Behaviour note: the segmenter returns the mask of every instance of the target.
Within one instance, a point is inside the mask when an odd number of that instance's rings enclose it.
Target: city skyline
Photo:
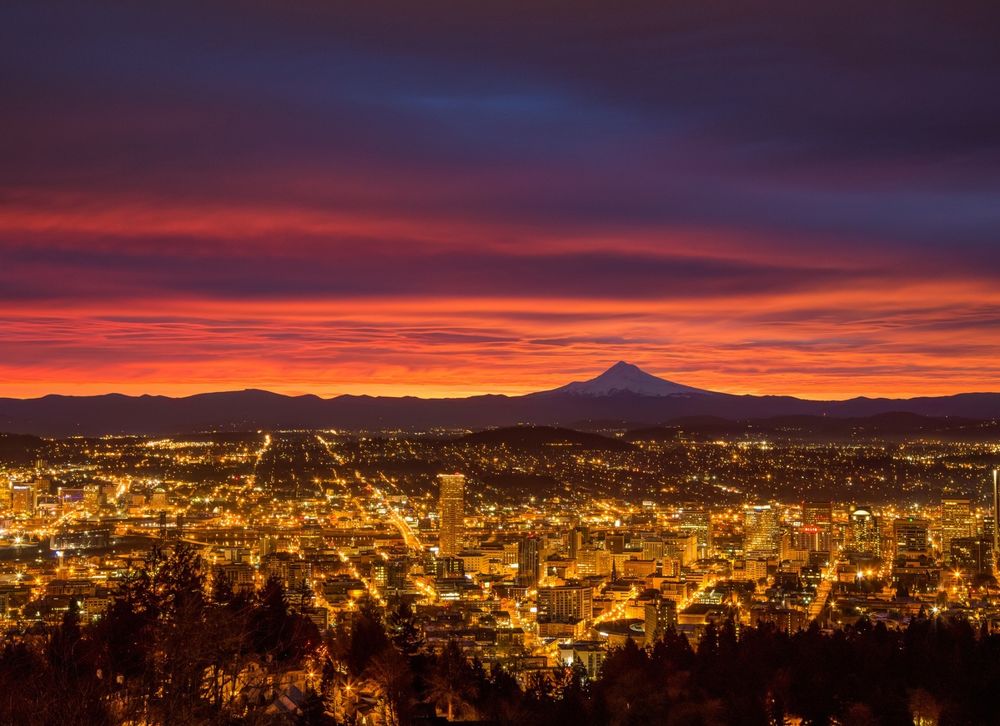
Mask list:
[[[279,723],[341,724],[499,721],[546,723],[554,712],[587,724],[664,723],[672,713],[713,715],[719,723],[809,720],[814,723],[942,723],[949,713],[960,723],[991,724],[1000,631],[1000,589],[997,585],[997,474],[983,466],[1000,456],[998,441],[887,440],[880,431],[856,431],[849,441],[799,441],[791,427],[770,440],[728,436],[663,438],[657,428],[574,440],[529,441],[499,432],[449,437],[434,432],[232,431],[161,437],[135,436],[0,439],[0,574],[0,631],[17,646],[0,651],[0,680],[23,678],[27,661],[37,684],[0,703],[5,723],[60,720],[67,723],[199,723],[280,714]],[[198,673],[186,686],[175,674]]]

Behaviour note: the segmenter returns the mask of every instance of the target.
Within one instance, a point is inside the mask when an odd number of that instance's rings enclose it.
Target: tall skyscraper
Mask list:
[[[777,554],[780,540],[780,531],[777,510],[768,505],[755,505],[744,508],[744,551],[747,558],[771,557]]]
[[[832,552],[832,503],[828,501],[805,501],[802,507],[802,523],[798,530],[799,538],[798,547],[812,551]]]
[[[525,537],[518,542],[518,583],[523,586],[530,587],[537,585],[540,577],[541,549],[540,540],[536,537]]]
[[[850,516],[850,526],[849,549],[858,554],[880,556],[881,545],[878,521],[869,507],[859,507],[854,508]]]
[[[439,516],[440,520],[439,541],[439,556],[456,556],[462,548],[462,538],[464,530],[464,505],[465,475],[457,474],[439,474]]]
[[[574,559],[578,558],[578,554],[583,547],[589,543],[589,533],[586,527],[577,526],[568,532],[568,554],[570,558]]]
[[[11,488],[11,509],[16,514],[30,514],[34,513],[36,502],[36,491],[34,485],[30,484],[14,484]]]
[[[711,547],[711,520],[709,511],[705,508],[693,505],[684,505],[678,510],[679,526],[680,530],[694,534],[697,538],[698,558],[708,558]]]
[[[1000,470],[995,468],[992,472],[993,480],[993,540],[992,544],[993,568],[995,575],[1000,573],[1000,567],[997,566],[1000,561],[1000,486],[998,486],[998,475],[1000,475]]]
[[[973,515],[972,504],[969,499],[941,499],[941,550],[943,558],[949,562],[951,558],[951,539],[970,537],[973,533]]]

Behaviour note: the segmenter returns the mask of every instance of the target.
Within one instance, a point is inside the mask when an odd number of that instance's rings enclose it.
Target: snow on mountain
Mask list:
[[[709,391],[679,384],[654,376],[627,362],[620,361],[595,378],[585,381],[574,382],[552,390],[547,393],[562,393],[594,397],[607,396],[625,392],[645,396],[658,397],[682,394],[711,394]]]

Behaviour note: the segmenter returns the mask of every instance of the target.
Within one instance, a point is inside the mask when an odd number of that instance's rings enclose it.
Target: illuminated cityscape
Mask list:
[[[578,0],[143,0],[5,0],[0,14],[0,726],[1000,726],[1000,2],[601,2]]]
[[[160,438],[125,436],[55,439],[5,437],[4,493],[0,503],[0,614],[8,637],[64,623],[70,612],[85,626],[99,628],[134,570],[154,552],[190,551],[203,564],[205,597],[258,597],[269,585],[281,588],[290,617],[302,618],[319,647],[332,654],[361,617],[375,617],[391,631],[398,608],[405,608],[413,652],[431,654],[456,646],[463,659],[506,674],[526,690],[541,678],[559,684],[562,670],[581,665],[584,681],[599,682],[602,662],[628,642],[651,649],[667,635],[682,638],[695,653],[723,627],[764,628],[788,638],[816,627],[823,634],[865,626],[903,634],[923,620],[961,619],[979,632],[1000,634],[1000,592],[995,575],[992,472],[979,462],[1000,459],[1000,443],[858,441],[819,445],[787,439],[751,440],[741,435],[712,439],[644,440],[642,430],[601,430],[577,445],[569,429],[546,430],[544,440],[525,442],[522,428],[494,430],[488,443],[463,431],[400,432],[290,431],[202,434]],[[320,679],[314,651],[305,660],[269,671],[270,690],[248,697],[251,673],[237,673],[229,712],[248,713],[259,707],[301,709],[302,693],[322,694],[324,709],[340,720],[387,719],[378,679],[370,670],[355,672],[335,657]],[[461,706],[451,718],[471,718],[479,712],[470,697]],[[835,461],[851,473],[805,479],[802,472],[836,472]],[[906,485],[886,489],[887,471]]]

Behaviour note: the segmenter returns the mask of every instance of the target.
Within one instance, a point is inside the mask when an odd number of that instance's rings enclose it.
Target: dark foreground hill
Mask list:
[[[593,451],[618,451],[634,449],[633,445],[625,441],[596,434],[558,427],[542,426],[516,426],[481,431],[463,436],[456,441],[465,444],[481,444],[493,446],[507,446],[513,448],[537,450],[547,447],[565,447]]]
[[[11,466],[24,466],[32,464],[39,458],[43,456],[46,444],[43,440],[31,435],[24,435],[0,433],[0,464]]]
[[[695,417],[673,420],[661,426],[640,428],[628,431],[624,438],[630,441],[671,441],[683,439],[742,438],[762,437],[786,440],[820,441],[882,440],[889,441],[918,439],[922,438],[949,441],[984,441],[1000,439],[1000,421],[949,417],[930,417],[911,413],[893,412],[864,417],[807,416],[803,415],[744,420],[731,420],[715,417]]]

